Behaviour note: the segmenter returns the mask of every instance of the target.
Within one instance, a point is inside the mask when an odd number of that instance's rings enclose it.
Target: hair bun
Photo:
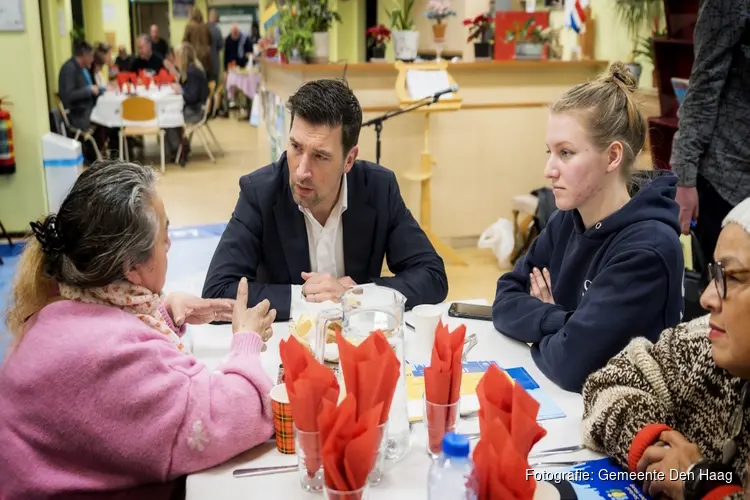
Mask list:
[[[31,222],[30,225],[34,235],[40,244],[44,253],[49,256],[59,255],[64,249],[64,245],[57,223],[56,214],[49,214],[43,222]]]
[[[627,65],[619,61],[610,64],[608,75],[604,79],[610,82],[615,83],[619,86],[623,87],[623,89],[632,92],[636,92],[638,87],[638,83],[635,77],[629,69]]]

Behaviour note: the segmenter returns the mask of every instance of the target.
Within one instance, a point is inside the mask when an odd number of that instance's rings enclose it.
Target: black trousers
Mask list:
[[[696,186],[699,200],[699,213],[697,223],[694,232],[699,242],[704,258],[708,262],[712,262],[717,241],[722,228],[721,225],[725,217],[733,207],[730,203],[723,199],[715,189],[710,184],[706,179],[699,175],[697,178]]]

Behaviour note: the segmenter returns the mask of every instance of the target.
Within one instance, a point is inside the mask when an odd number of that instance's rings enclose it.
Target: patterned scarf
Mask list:
[[[165,318],[166,312],[162,304],[164,300],[164,295],[154,293],[144,287],[124,281],[101,287],[94,287],[85,289],[64,284],[59,285],[60,295],[64,298],[89,304],[95,304],[115,307],[134,315],[150,327],[167,336],[177,347],[182,352],[188,352],[182,340],[172,328]]]

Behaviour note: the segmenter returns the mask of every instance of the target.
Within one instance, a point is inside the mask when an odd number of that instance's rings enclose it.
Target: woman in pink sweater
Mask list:
[[[0,371],[0,500],[55,498],[169,498],[176,478],[220,463],[270,438],[273,426],[268,394],[273,382],[263,370],[259,355],[270,335],[275,313],[266,302],[247,310],[247,283],[243,278],[236,301],[217,300],[209,301],[184,294],[162,296],[169,247],[168,222],[162,201],[156,193],[154,173],[150,168],[120,162],[92,167],[82,173],[56,215],[50,215],[41,223],[31,223],[35,238],[31,238],[20,261],[8,316],[8,327],[16,339]],[[231,319],[234,335],[229,356],[219,370],[210,370],[191,355],[182,340],[186,324]]]

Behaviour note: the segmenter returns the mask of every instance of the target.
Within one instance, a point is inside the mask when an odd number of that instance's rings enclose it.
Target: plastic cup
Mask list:
[[[292,410],[285,384],[280,384],[273,387],[270,392],[276,440],[276,445],[279,452],[285,454],[295,454],[295,448],[294,429],[292,415]]]

